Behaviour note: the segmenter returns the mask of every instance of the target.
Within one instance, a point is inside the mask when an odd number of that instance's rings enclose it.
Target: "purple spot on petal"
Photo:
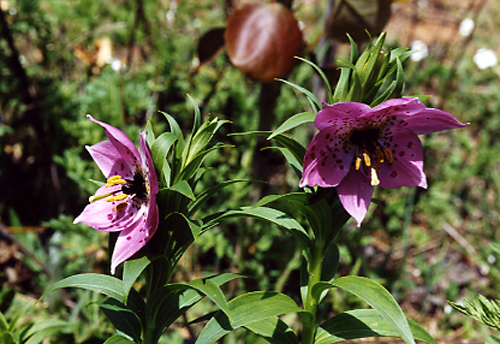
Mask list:
[[[397,172],[396,171],[392,171],[390,175],[392,178],[396,178],[397,176]]]
[[[129,241],[132,239],[131,236],[127,236],[126,239]]]

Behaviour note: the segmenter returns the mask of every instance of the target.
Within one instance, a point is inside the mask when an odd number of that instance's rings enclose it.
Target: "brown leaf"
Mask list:
[[[224,37],[228,55],[232,63],[245,74],[251,78],[263,83],[271,82],[276,78],[285,76],[292,70],[296,62],[295,56],[300,53],[304,43],[302,33],[292,12],[279,3],[248,3],[235,10],[229,17]]]
[[[344,0],[337,2],[335,6],[331,11],[325,23],[325,31],[328,36],[343,42],[348,42],[347,33],[358,43],[369,40],[366,30],[373,36],[378,36],[381,32],[389,19],[391,14],[391,6],[392,0]]]
[[[212,60],[217,54],[224,46],[224,34],[225,28],[215,28],[205,33],[200,39],[198,43],[197,52],[200,64],[200,66]]]

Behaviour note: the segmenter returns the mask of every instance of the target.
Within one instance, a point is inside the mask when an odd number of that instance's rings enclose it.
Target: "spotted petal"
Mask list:
[[[366,214],[371,200],[374,188],[370,183],[370,179],[361,172],[361,170],[357,171],[352,167],[348,174],[337,187],[339,198],[344,208],[356,221],[359,228]]]
[[[343,102],[330,105],[324,103],[324,108],[318,112],[314,122],[315,126],[320,130],[327,128],[340,128],[344,126],[349,122],[352,124],[352,120],[371,110],[370,106],[362,103],[350,102]]]
[[[304,160],[303,177],[299,185],[302,187],[306,185],[310,186],[333,187],[337,186],[347,174],[351,165],[355,152],[351,149],[344,150],[334,135],[334,128],[329,127],[319,132],[314,138],[307,150]]]
[[[135,171],[134,161],[127,155],[123,156],[113,144],[109,141],[103,141],[91,146],[86,146],[87,151],[88,151],[106,178],[108,178],[113,175],[120,175],[125,178],[131,179]]]
[[[427,187],[426,177],[423,171],[423,155],[421,142],[417,135],[410,130],[406,129],[399,130],[392,128],[389,134],[393,141],[390,147],[394,160],[392,164],[387,163],[387,162],[380,164],[380,173],[379,171],[380,186],[386,188],[397,188],[405,186],[417,186],[425,188]],[[390,144],[383,141],[380,143],[388,145]]]
[[[450,114],[440,110],[431,108],[428,108],[413,115],[408,115],[405,113],[400,113],[396,114],[398,120],[404,120],[407,124],[406,128],[411,130],[418,135],[453,129],[466,126],[470,123],[460,123],[455,117]]]

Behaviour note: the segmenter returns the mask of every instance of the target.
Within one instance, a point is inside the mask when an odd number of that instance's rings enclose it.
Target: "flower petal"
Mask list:
[[[351,166],[354,155],[353,149],[344,149],[339,141],[337,137],[333,136],[332,132],[335,128],[327,128],[319,132],[313,139],[306,152],[304,160],[303,177],[299,185],[301,187],[306,185],[310,186],[333,187],[337,186],[347,174]]]
[[[320,130],[330,127],[340,128],[348,124],[352,125],[354,119],[367,112],[371,110],[370,106],[366,104],[353,102],[342,102],[331,105],[324,103],[324,108],[318,112],[314,122],[315,126]]]
[[[114,208],[119,202],[109,202],[104,199],[101,200],[98,200],[87,205],[81,214],[74,220],[74,224],[81,222],[97,230],[109,232],[123,230],[134,216],[137,212],[136,208],[132,207],[128,209],[129,206],[121,211],[114,210]],[[120,188],[119,186],[108,188],[104,186],[96,191],[95,196],[105,195]]]
[[[424,110],[412,115],[409,115],[404,113],[396,114],[397,119],[406,121],[406,127],[414,132],[418,135],[457,128],[466,126],[470,123],[461,123],[454,117],[452,115],[441,110],[430,108]]]
[[[347,175],[337,187],[339,198],[344,208],[351,216],[355,218],[358,227],[360,227],[369,207],[374,189],[370,182],[369,178],[362,173],[361,170],[357,171],[352,167]]]
[[[122,231],[119,235],[116,241],[111,261],[111,273],[114,274],[117,266],[121,263],[129,258],[140,250],[147,243],[154,233],[157,227],[146,227],[147,220],[146,219],[147,214],[143,214],[142,216],[138,216],[134,223],[130,224],[128,228]]]
[[[142,163],[142,168],[144,173],[148,176],[148,180],[150,189],[150,194],[155,195],[159,190],[158,182],[154,165],[152,159],[151,152],[146,140],[147,132],[143,131],[145,132],[141,132],[140,145],[140,152]],[[152,204],[156,204],[155,203],[153,198]]]
[[[136,166],[140,166],[140,161],[141,157],[137,149],[133,143],[123,132],[116,128],[108,124],[94,119],[91,115],[86,115],[89,119],[102,126],[106,129],[105,132],[108,137],[110,141],[114,146],[120,155],[125,159],[130,159],[132,164]]]
[[[127,179],[131,179],[135,172],[135,167],[132,159],[129,159],[128,156],[123,157],[120,153],[110,141],[103,141],[91,146],[86,146],[86,148],[106,178],[108,178],[113,175],[119,175]]]
[[[384,188],[398,188],[404,186],[417,186],[425,188],[427,187],[426,177],[423,171],[423,155],[421,142],[417,135],[412,131],[407,129],[395,130],[394,127],[387,135],[392,138],[393,143],[381,141],[381,143],[390,149],[394,160],[392,164],[385,162],[380,165],[379,180],[380,178],[380,186]]]

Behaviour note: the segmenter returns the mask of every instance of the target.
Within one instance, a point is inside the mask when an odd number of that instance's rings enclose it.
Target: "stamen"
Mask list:
[[[114,175],[107,179],[107,184],[104,186],[109,187],[110,187],[122,184],[124,184],[127,182],[122,177],[118,175]]]
[[[384,161],[384,156],[382,151],[378,145],[375,148],[375,152],[377,160],[379,163],[383,163]]]
[[[387,160],[389,164],[392,164],[394,160],[392,153],[387,147],[384,147],[383,150],[384,155]]]
[[[355,166],[357,172],[360,168],[361,162],[362,161],[361,157],[357,156],[356,159]]]
[[[108,194],[98,195],[90,196],[89,199],[89,203],[93,203],[94,202],[105,198],[112,195],[114,193],[106,193]]]
[[[365,165],[368,167],[372,166],[371,165],[371,162],[369,154],[369,152],[365,149],[363,152],[363,156]]]
[[[113,208],[113,210],[120,212],[121,211],[125,208],[126,208],[127,204],[126,202],[122,202],[124,203],[120,203]]]
[[[115,201],[121,201],[128,197],[128,195],[126,194],[122,194],[118,195],[112,196],[106,199],[106,201],[110,202]]]
[[[380,184],[380,180],[378,178],[376,170],[373,168],[371,168],[371,185],[374,186],[378,186]]]

